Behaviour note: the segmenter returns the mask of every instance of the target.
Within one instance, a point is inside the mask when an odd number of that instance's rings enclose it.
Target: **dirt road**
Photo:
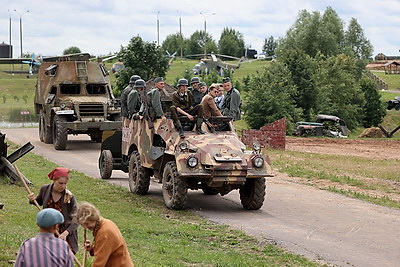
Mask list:
[[[272,242],[289,250],[315,260],[338,266],[399,266],[400,256],[400,211],[371,204],[307,186],[291,182],[289,177],[281,173],[276,176],[267,180],[267,198],[261,210],[257,211],[247,211],[242,208],[237,192],[232,192],[225,196],[207,196],[199,192],[193,191],[189,192],[187,208],[216,223],[226,224],[255,236],[262,242]],[[36,147],[32,152],[42,155],[61,165],[87,174],[94,177],[99,178],[97,163],[99,153],[99,144],[91,143],[88,137],[81,136],[71,137],[66,151],[55,151],[52,145],[46,145],[39,142],[37,135],[37,129],[6,129],[1,131],[6,134],[6,138],[21,145],[29,141]],[[126,174],[119,171],[114,171],[110,182],[123,186],[127,188]],[[162,201],[161,186],[153,182],[150,187],[149,196]],[[315,149],[319,146],[327,147],[321,140],[319,144],[311,144],[301,139],[303,149]],[[288,145],[289,149],[300,149],[299,143],[289,140]],[[378,153],[369,149],[371,156]],[[387,144],[383,143],[380,149],[384,150]],[[354,144],[347,149],[342,153],[347,153]]]

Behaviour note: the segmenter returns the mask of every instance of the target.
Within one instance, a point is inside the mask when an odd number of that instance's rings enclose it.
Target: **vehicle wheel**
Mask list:
[[[208,186],[204,184],[202,186],[202,190],[204,194],[209,195],[216,195],[220,192],[214,188]]]
[[[129,176],[128,178],[130,190],[133,193],[143,195],[147,193],[149,188],[150,182],[150,171],[146,168],[141,165],[139,152],[135,151],[130,155],[129,164]]]
[[[109,150],[103,150],[101,153],[99,160],[99,163],[100,175],[102,179],[108,179],[111,177],[113,168],[113,159],[112,152]]]
[[[102,133],[100,130],[99,132],[95,132],[91,134],[90,135],[91,141],[98,143],[101,143],[102,141]]]
[[[163,184],[162,188],[163,192],[163,196],[165,204],[169,209],[183,209],[186,203],[187,197],[188,185],[185,179],[179,177],[177,170],[176,163],[172,161],[166,163],[163,174]]]
[[[253,179],[247,179],[245,185],[242,186],[239,191],[241,202],[244,208],[248,210],[256,210],[261,208],[263,204],[265,198],[265,194],[266,188],[265,178],[255,178]]]
[[[53,123],[53,140],[54,148],[57,150],[64,150],[66,149],[67,141],[67,137],[68,133],[64,123],[66,122],[66,118],[65,117],[56,115],[54,118]]]
[[[41,109],[39,116],[39,135],[40,141],[45,143],[47,144],[51,144],[53,141],[52,135],[51,128],[47,127],[45,121],[45,117],[43,112]]]

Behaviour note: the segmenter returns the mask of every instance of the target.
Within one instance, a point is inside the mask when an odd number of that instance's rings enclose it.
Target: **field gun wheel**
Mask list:
[[[108,179],[111,177],[113,168],[113,159],[112,152],[109,150],[103,150],[101,153],[99,160],[99,163],[100,175],[102,179]]]
[[[178,174],[176,164],[174,161],[171,161],[166,163],[163,174],[163,184],[162,188],[163,192],[163,196],[165,204],[169,209],[183,209],[185,206],[187,198],[188,185],[185,179],[180,178]]]
[[[50,128],[46,126],[44,114],[42,110],[41,109],[39,116],[39,137],[40,141],[46,143],[46,144],[50,144],[53,143],[53,138],[51,128]]]
[[[244,208],[248,210],[256,210],[261,208],[263,204],[265,197],[266,186],[265,182],[265,178],[255,178],[253,179],[247,179],[245,185],[242,186],[239,191],[241,202]]]
[[[130,190],[133,193],[143,195],[147,193],[149,189],[150,181],[150,171],[146,168],[141,165],[140,157],[139,152],[135,151],[130,155],[129,164],[129,176],[128,178]]]
[[[56,115],[54,118],[53,125],[53,140],[54,148],[57,150],[66,150],[68,130],[65,126],[66,119],[65,117]]]

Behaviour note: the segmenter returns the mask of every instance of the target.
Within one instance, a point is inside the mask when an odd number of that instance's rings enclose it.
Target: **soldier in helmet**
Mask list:
[[[144,114],[139,114],[140,108],[141,110],[142,100],[142,96],[144,89],[146,85],[145,81],[141,79],[137,79],[135,83],[134,87],[130,92],[128,96],[127,104],[128,112],[128,118],[131,119],[137,119],[141,117],[138,115],[142,115]]]
[[[141,79],[141,77],[137,75],[133,75],[130,79],[129,84],[122,92],[121,95],[121,111],[122,121],[123,127],[127,127],[129,124],[128,114],[127,101],[128,96],[130,92],[133,88],[136,80]]]
[[[151,91],[147,93],[147,98],[148,112],[151,120],[159,119],[160,117],[164,122],[166,119],[164,112],[162,108],[161,98],[161,94],[164,90],[164,81],[162,77],[158,77],[154,79],[155,83],[155,88],[152,88]],[[146,109],[145,108],[143,104],[141,110],[142,110]]]
[[[199,87],[200,81],[201,80],[197,77],[193,77],[190,82],[191,86],[188,89],[191,93],[193,97],[193,106],[199,105],[204,95],[200,90],[200,85]]]
[[[179,120],[179,115],[183,115],[189,118],[190,122],[191,121],[195,120],[195,116],[197,117],[196,126],[196,130],[198,134],[204,134],[204,131],[202,131],[201,127],[203,120],[203,109],[201,104],[193,105],[193,97],[191,92],[187,90],[188,85],[188,81],[185,79],[179,79],[177,85],[179,90],[173,93],[172,97],[171,116],[174,122],[175,127],[179,132],[180,137],[185,138],[183,129]]]
[[[223,104],[222,105],[221,112],[224,116],[231,117],[234,121],[242,119],[241,118],[241,114],[240,109],[242,102],[239,91],[237,89],[232,87],[231,78],[227,77],[223,79],[223,86],[227,93],[226,93]]]

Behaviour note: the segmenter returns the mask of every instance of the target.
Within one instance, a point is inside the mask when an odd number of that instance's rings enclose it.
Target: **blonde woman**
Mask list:
[[[113,222],[105,218],[101,217],[99,210],[91,204],[86,202],[84,202],[79,205],[76,217],[79,224],[83,227],[93,232],[93,236],[94,238],[92,243],[88,240],[85,241],[85,249],[90,252],[90,256],[94,256],[94,260],[91,267],[99,266],[112,267],[112,266],[129,267],[134,266],[129,254],[126,243],[117,225]]]
[[[58,238],[67,241],[74,254],[78,251],[78,238],[77,229],[79,225],[73,221],[73,217],[77,209],[77,202],[73,194],[66,188],[69,180],[69,170],[60,166],[49,173],[48,176],[52,183],[44,185],[40,188],[39,194],[35,197],[34,193],[29,194],[28,198],[33,205],[35,199],[38,204],[44,208],[52,208],[61,212],[64,218],[64,222],[58,226],[57,230],[60,234]]]

